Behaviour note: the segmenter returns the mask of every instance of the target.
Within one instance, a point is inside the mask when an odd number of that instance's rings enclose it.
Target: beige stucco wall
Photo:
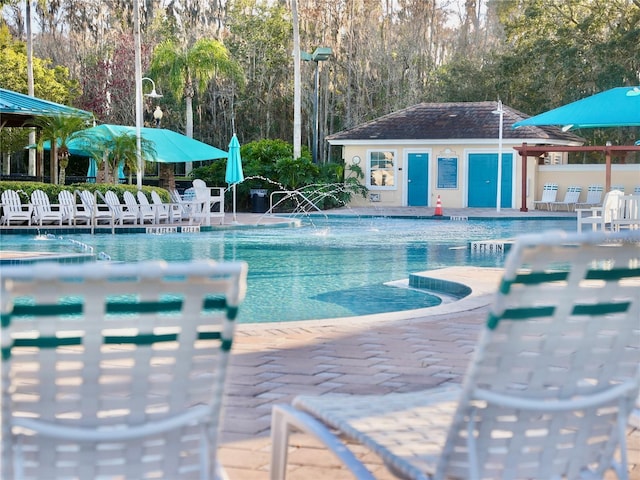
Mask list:
[[[395,207],[408,205],[407,194],[407,158],[410,153],[427,153],[429,157],[428,186],[428,206],[435,207],[439,194],[444,208],[466,208],[468,201],[468,156],[474,153],[498,153],[495,140],[469,142],[465,145],[450,143],[410,144],[390,143],[371,145],[343,145],[343,157],[347,166],[346,174],[350,176],[349,167],[355,157],[361,158],[359,165],[366,177],[361,180],[365,185],[368,181],[367,162],[371,151],[394,151],[396,164],[393,187],[371,188],[366,199],[354,196],[350,205],[355,207],[365,206]],[[605,165],[537,165],[537,158],[530,157],[527,162],[527,178],[525,184],[527,209],[534,209],[534,201],[540,198],[544,183],[551,182],[559,184],[558,199],[562,199],[567,187],[571,185],[583,186],[582,200],[586,199],[587,185],[596,184],[605,185]],[[502,172],[503,176],[512,175],[513,194],[511,204],[513,209],[521,209],[522,173],[522,160],[513,147],[521,145],[521,141],[514,143],[504,142],[502,151],[513,155],[513,171]],[[458,184],[456,189],[437,189],[437,157],[458,157]],[[640,185],[640,165],[612,165],[612,185],[623,185],[626,192],[632,192],[635,186]]]
[[[539,166],[537,171],[536,194],[538,200],[541,196],[544,183],[558,183],[558,200],[562,200],[568,186],[582,186],[580,201],[586,200],[588,186],[594,184],[605,185],[605,164],[585,165],[570,164],[572,165],[547,165]],[[640,185],[640,165],[636,164],[621,165],[613,163],[611,171],[611,186],[623,186],[625,193],[632,193],[635,187]]]
[[[356,156],[360,158],[359,166],[363,171],[365,178],[361,180],[364,184],[368,181],[367,162],[371,151],[394,151],[396,164],[394,180],[396,185],[380,189],[376,188],[370,188],[369,196],[365,199],[359,196],[352,198],[351,206],[373,206],[388,207],[407,206],[407,161],[409,153],[427,153],[429,157],[428,186],[428,206],[435,207],[439,194],[443,205],[452,208],[462,208],[467,207],[468,172],[468,155],[476,153],[497,153],[496,140],[491,140],[484,142],[480,141],[463,145],[451,143],[442,143],[425,145],[411,144],[347,145],[343,147],[343,157],[347,166],[346,174],[351,175],[348,169]],[[437,185],[437,157],[458,157],[458,183],[457,188],[439,189]],[[514,161],[514,170],[509,172],[503,171],[502,175],[511,175],[514,188],[514,195],[512,201],[513,208],[520,208],[521,174],[522,167],[520,158],[513,147],[522,143],[505,143],[503,145],[503,154],[512,153]],[[530,159],[528,169],[529,183],[534,182],[535,174],[533,167],[535,163],[535,159]]]

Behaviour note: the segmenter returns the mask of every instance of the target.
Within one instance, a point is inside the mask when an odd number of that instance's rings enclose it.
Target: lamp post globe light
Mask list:
[[[317,47],[312,54],[304,52],[300,52],[301,59],[305,61],[311,61],[315,62],[315,81],[313,112],[313,136],[312,153],[313,163],[318,163],[318,145],[319,141],[318,137],[319,119],[318,103],[319,101],[319,63],[328,60],[332,54],[332,49],[329,47]]]

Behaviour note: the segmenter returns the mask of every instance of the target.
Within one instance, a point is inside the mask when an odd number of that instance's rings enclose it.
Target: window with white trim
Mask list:
[[[396,164],[395,159],[396,155],[395,151],[388,150],[386,151],[372,151],[368,152],[368,187],[373,190],[396,189]]]

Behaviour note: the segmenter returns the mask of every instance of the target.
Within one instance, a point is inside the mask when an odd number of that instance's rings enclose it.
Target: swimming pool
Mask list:
[[[478,254],[470,251],[468,242],[511,238],[521,233],[551,229],[575,231],[575,219],[480,220],[458,221],[377,217],[329,218],[318,217],[304,220],[302,227],[222,230],[192,234],[101,234],[97,235],[81,234],[66,236],[93,247],[95,252],[105,252],[114,261],[133,261],[160,258],[170,261],[209,258],[220,260],[245,260],[249,263],[248,295],[240,311],[239,322],[270,322],[344,317],[429,307],[440,303],[440,299],[421,291],[387,286],[383,283],[407,278],[411,273],[451,266],[470,265],[475,266],[502,267],[504,254],[493,252]],[[3,235],[1,248],[8,250],[64,251],[69,248],[68,238],[47,238],[19,235]]]

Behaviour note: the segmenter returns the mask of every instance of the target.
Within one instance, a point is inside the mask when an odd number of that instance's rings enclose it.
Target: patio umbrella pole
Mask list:
[[[233,189],[233,224],[238,224],[237,220],[236,211],[236,183],[234,183],[232,187]]]

